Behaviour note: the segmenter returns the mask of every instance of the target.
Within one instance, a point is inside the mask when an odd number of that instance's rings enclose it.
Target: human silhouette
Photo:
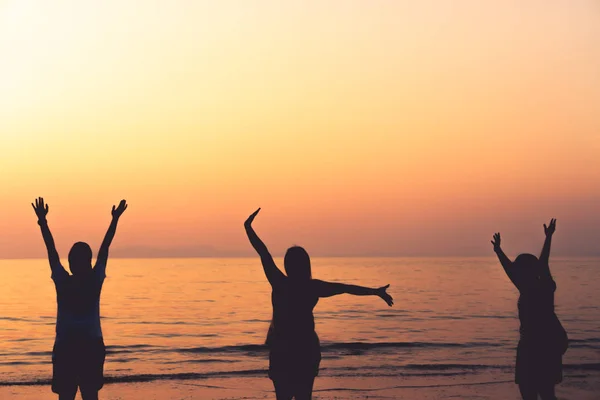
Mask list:
[[[57,295],[57,307],[56,336],[52,356],[53,368],[52,391],[59,395],[59,400],[74,400],[79,387],[83,400],[98,400],[98,392],[103,386],[103,368],[105,357],[105,347],[101,330],[99,306],[101,289],[104,281],[110,245],[114,237],[119,219],[127,207],[126,201],[122,200],[118,207],[112,206],[112,220],[101,246],[94,266],[92,269],[92,251],[88,243],[78,242],[73,245],[68,256],[70,275],[62,265],[46,219],[49,209],[48,205],[44,203],[44,199],[40,197],[32,205],[36,213],[48,254],[49,261]]]
[[[373,295],[381,297],[389,306],[393,306],[393,299],[386,291],[389,285],[375,289],[360,286],[326,282],[312,278],[309,254],[301,247],[295,246],[288,249],[284,258],[285,274],[277,267],[266,246],[254,231],[252,224],[260,208],[245,221],[245,229],[251,244],[260,256],[265,274],[272,288],[272,299],[273,314],[266,341],[270,351],[269,358],[269,376],[273,382],[276,393],[277,400],[307,400],[311,399],[314,380],[317,375],[321,358],[319,339],[315,331],[313,310],[319,299],[345,293],[362,296]]]
[[[539,258],[531,254],[521,254],[513,262],[505,255],[500,246],[501,238],[499,233],[494,234],[492,242],[495,251],[507,275],[520,292],[518,307],[520,323],[520,339],[517,349],[515,373],[515,381],[519,386],[521,394],[523,400],[535,400],[540,396],[542,400],[555,400],[555,385],[562,381],[562,355],[566,352],[568,345],[567,334],[554,311],[554,294],[556,286],[549,269],[549,261],[551,242],[556,226],[556,220],[552,219],[548,227],[544,223],[544,229],[546,237],[541,254]]]

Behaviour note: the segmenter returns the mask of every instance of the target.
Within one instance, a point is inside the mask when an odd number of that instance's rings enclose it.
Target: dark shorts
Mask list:
[[[515,383],[520,384],[545,385],[553,385],[562,382],[562,349],[544,343],[536,342],[529,342],[521,340],[517,348],[517,352],[515,372]]]
[[[58,394],[76,392],[78,387],[83,391],[98,391],[103,387],[104,381],[103,370],[105,358],[105,346],[101,337],[97,339],[75,340],[67,340],[55,343],[52,356],[53,369],[52,388],[53,392]]]
[[[304,381],[311,380],[318,375],[321,358],[320,345],[318,339],[315,333],[314,337],[307,340],[292,341],[292,343],[278,343],[275,339],[275,344],[270,346],[269,363],[269,377],[274,381],[278,380],[283,382]]]

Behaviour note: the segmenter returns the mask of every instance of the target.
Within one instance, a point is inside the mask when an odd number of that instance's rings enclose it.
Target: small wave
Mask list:
[[[126,346],[120,345],[112,345],[106,346],[107,353],[110,354],[131,353],[144,352],[169,351],[169,348],[144,344],[138,344],[136,345],[130,345]]]
[[[495,369],[508,369],[513,367],[510,365],[505,365],[471,364],[410,364],[399,366],[402,368],[418,370],[456,370],[454,369],[463,370],[472,370]]]
[[[348,351],[353,353],[387,349],[450,348],[498,347],[503,345],[494,343],[476,342],[461,343],[435,342],[377,342],[373,343],[365,342],[347,342],[345,343],[325,343],[321,345],[321,351],[326,354],[333,354]],[[154,353],[205,354],[242,353],[246,354],[267,353],[269,348],[263,344],[255,344],[237,345],[213,347],[203,347],[181,348],[158,346],[146,344],[138,344],[134,345],[111,345],[107,346],[107,354],[131,354]],[[42,352],[28,352],[21,354],[27,356],[39,356],[50,357],[51,351],[44,351]]]
[[[382,349],[413,349],[428,348],[435,349],[454,348],[459,349],[507,347],[507,343],[497,342],[467,342],[463,343],[447,342],[353,342],[331,343],[326,342],[321,344],[321,351],[324,353],[337,353],[347,351],[357,352],[358,351],[376,351]],[[142,353],[147,352],[151,353],[162,352],[207,354],[228,353],[259,353],[268,351],[268,347],[263,344],[254,344],[207,347],[180,348],[142,344],[125,346],[121,345],[111,345],[107,346],[107,353],[111,354],[128,353]],[[570,346],[577,348],[596,348],[599,341],[594,339],[587,339],[585,340],[570,340]],[[30,352],[24,354],[35,356],[47,356],[51,352]],[[512,343],[509,347],[513,350]],[[205,335],[210,338],[213,335]]]
[[[600,347],[600,338],[590,338],[586,339],[569,339],[569,347],[573,348],[594,349],[599,349]]]
[[[511,315],[467,315],[467,319],[515,319],[518,317]]]
[[[137,321],[129,320],[127,321],[115,322],[115,324],[140,325],[198,325],[192,323],[181,321]]]
[[[392,365],[376,367],[361,367],[321,368],[321,375],[339,377],[377,377],[382,376],[395,377],[429,377],[442,376],[449,377],[470,374],[475,371],[495,369],[503,371],[513,369],[512,365],[462,364],[452,364],[424,364]],[[267,369],[250,369],[246,370],[220,371],[201,373],[138,374],[115,376],[106,376],[105,383],[131,383],[167,380],[200,380],[212,378],[245,377],[263,377],[267,375]],[[9,381],[0,381],[0,386],[30,386],[47,385],[51,384],[51,379],[41,379],[37,380]],[[563,367],[568,370],[579,370],[600,371],[600,363],[585,363],[583,364],[567,364]],[[418,372],[409,372],[413,370]]]
[[[373,343],[365,342],[347,342],[345,343],[335,343],[325,344],[321,346],[322,351],[351,350],[364,350],[390,348],[463,348],[486,347],[499,347],[503,344],[484,342],[452,343],[453,342],[377,342]]]
[[[171,361],[163,362],[160,364],[166,365],[170,364],[174,365],[189,364],[196,364],[219,363],[226,363],[231,364],[240,362],[237,360],[215,359],[210,359],[202,358],[202,359],[180,360]]]
[[[326,353],[345,351],[363,351],[394,348],[464,348],[487,347],[500,347],[504,346],[503,344],[484,342],[451,343],[447,342],[377,342],[373,343],[365,342],[346,342],[344,343],[325,343],[321,345],[321,352]],[[234,353],[238,352],[249,353],[253,353],[268,352],[268,347],[263,344],[248,344],[246,345],[239,345],[215,347],[171,348],[165,348],[161,349],[152,347],[151,351],[171,351],[181,353],[214,354],[212,353]],[[124,348],[117,351],[126,351]]]
[[[0,366],[8,366],[27,365],[34,365],[38,364],[34,362],[22,361],[7,361],[5,362],[0,362]]]
[[[600,371],[600,363],[582,363],[580,364],[565,364],[564,363],[563,368],[569,370],[581,370],[596,371]]]
[[[203,354],[220,353],[243,352],[263,352],[268,350],[267,345],[261,345],[250,344],[246,345],[229,346],[213,347],[203,347],[185,348],[175,350],[181,353],[198,353]]]
[[[33,322],[31,323],[40,322],[36,320],[28,318],[10,317],[0,317],[0,320],[15,322]]]
[[[480,342],[454,343],[447,342],[347,342],[343,343],[323,343],[320,350],[324,353],[333,353],[347,351],[353,352],[395,348],[397,349],[426,348],[469,348],[492,347],[501,347],[505,345],[500,343]],[[108,354],[154,353],[184,353],[207,354],[230,353],[259,353],[268,351],[268,347],[263,344],[254,344],[208,347],[179,348],[144,344],[137,344],[133,345],[110,345],[106,347]],[[51,351],[33,351],[19,354],[27,356],[40,356],[47,357],[51,355]]]
[[[105,383],[132,383],[147,382],[163,380],[199,380],[211,378],[221,378],[247,376],[262,376],[267,374],[267,369],[255,369],[249,370],[224,371],[201,373],[183,373],[161,374],[138,374],[118,376],[105,376]],[[47,385],[51,384],[51,379],[41,379],[37,380],[17,381],[0,381],[0,386],[32,386]]]
[[[199,380],[215,378],[254,377],[262,377],[266,376],[268,371],[265,369],[251,369],[249,370],[243,370],[225,371],[201,373],[181,373],[159,374],[138,374],[115,376],[105,376],[105,383],[135,383],[170,380]],[[461,375],[461,373],[442,373],[422,374],[400,373],[379,373],[353,374],[351,370],[360,370],[357,368],[322,368],[321,371],[324,375],[337,377],[360,376],[397,376],[401,377],[422,376],[452,376]],[[37,380],[11,381],[0,381],[0,386],[34,386],[47,385],[51,384],[51,379],[41,379]]]
[[[447,364],[414,364],[400,365],[396,368],[430,371],[435,370],[473,370],[496,369],[504,370],[513,368],[513,365],[476,364],[455,364],[449,363]],[[600,363],[580,363],[578,364],[563,364],[563,368],[569,370],[577,370],[600,371]]]
[[[345,391],[356,392],[370,392],[394,389],[406,389],[411,388],[415,389],[422,388],[440,388],[444,387],[467,386],[471,386],[490,385],[511,383],[515,381],[511,380],[499,380],[497,381],[474,382],[456,383],[444,384],[422,385],[401,385],[385,387],[375,388],[362,388],[358,389],[350,388],[329,388],[313,390],[315,392],[331,392]]]
[[[32,352],[14,353],[1,353],[0,356],[7,356],[18,357],[20,358],[24,356],[33,357],[49,357],[53,354],[52,353],[51,351],[30,351]]]
[[[600,343],[600,338],[589,338],[585,339],[569,339],[569,342],[572,343]]]

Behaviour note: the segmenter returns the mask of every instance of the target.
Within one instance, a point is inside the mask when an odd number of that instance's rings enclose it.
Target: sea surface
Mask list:
[[[494,381],[512,381],[515,350],[518,339],[517,293],[496,259],[491,258],[313,258],[313,277],[325,280],[375,287],[391,284],[389,291],[396,304],[390,308],[380,298],[345,295],[321,299],[315,309],[316,328],[321,340],[323,356],[320,376],[353,378],[380,377],[409,385],[441,385],[458,382],[476,384]],[[224,259],[110,259],[101,299],[102,327],[107,348],[105,371],[107,382],[136,382],[237,377],[267,379],[268,355],[264,343],[271,315],[270,288],[257,257]],[[0,385],[44,385],[50,382],[56,310],[55,293],[47,260],[0,260]],[[551,269],[557,283],[556,310],[569,335],[570,347],[564,358],[566,379],[571,375],[581,377],[600,371],[600,258],[552,258]]]

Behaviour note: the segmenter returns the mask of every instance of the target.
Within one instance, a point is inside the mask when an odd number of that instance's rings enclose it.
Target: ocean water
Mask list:
[[[316,328],[322,343],[321,376],[352,378],[381,377],[412,385],[440,385],[458,382],[478,384],[493,381],[512,381],[515,350],[518,338],[517,293],[496,260],[491,258],[313,258],[313,276],[320,279],[376,287],[388,284],[396,305],[390,308],[380,298],[343,295],[320,300],[315,310]],[[268,357],[264,342],[271,315],[270,288],[257,257],[226,259],[111,259],[109,263],[101,300],[102,325],[107,351],[105,374],[108,382],[142,382],[155,380],[241,377],[266,380]],[[51,358],[56,310],[55,294],[46,260],[1,260],[0,265],[0,385],[47,385],[51,377]],[[554,259],[550,263],[557,285],[556,310],[569,335],[570,347],[564,358],[566,379],[570,374],[580,377],[600,371],[600,258]]]

